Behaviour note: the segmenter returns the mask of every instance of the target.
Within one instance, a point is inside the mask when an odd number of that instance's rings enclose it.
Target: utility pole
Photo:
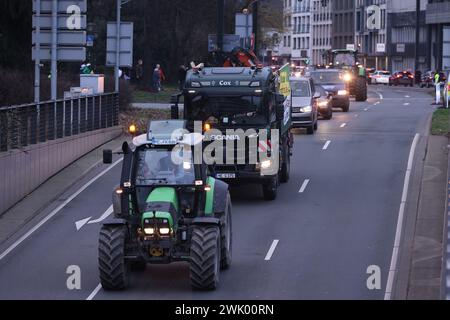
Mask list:
[[[119,78],[120,58],[120,49],[121,19],[121,10],[122,0],[117,0],[117,10],[116,37],[116,60],[114,72],[115,76],[115,92],[119,92],[120,88],[119,87]]]
[[[57,80],[58,76],[57,71],[57,41],[58,13],[58,0],[53,0],[52,5],[52,39],[51,62],[51,100],[57,100]]]
[[[218,4],[217,15],[217,50],[220,52],[224,51],[223,50],[224,27],[224,1],[226,0],[216,0],[218,1],[217,6]]]
[[[258,13],[258,1],[255,1],[252,5],[253,21],[253,25],[254,43],[254,47],[253,49],[256,55],[258,56]]]
[[[420,0],[416,0],[416,28],[415,33],[416,31],[415,38],[415,71],[417,72],[419,69],[419,55],[420,35],[420,24],[419,26],[420,18]]]
[[[35,50],[36,54],[35,61],[35,70],[34,99],[35,103],[39,103],[40,101],[40,54],[39,56],[40,50],[40,40],[38,35],[36,38]],[[41,12],[40,14],[41,5],[40,0],[36,0],[36,34],[39,35],[40,33],[40,18]]]

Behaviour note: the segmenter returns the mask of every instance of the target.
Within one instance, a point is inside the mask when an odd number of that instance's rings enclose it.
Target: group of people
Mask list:
[[[156,64],[152,72],[152,80],[151,87],[155,92],[159,92],[164,90],[163,88],[163,84],[166,80],[166,75],[160,64]],[[135,68],[135,78],[138,86],[142,88],[146,87],[144,83],[144,67],[143,60],[139,59],[137,64]],[[187,66],[181,65],[179,68],[177,75],[179,88],[181,91],[184,86],[186,75],[188,70]]]

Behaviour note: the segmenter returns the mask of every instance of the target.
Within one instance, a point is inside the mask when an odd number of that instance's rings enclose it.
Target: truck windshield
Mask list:
[[[334,64],[337,65],[347,66],[351,66],[355,65],[356,61],[355,60],[354,54],[350,53],[336,53],[334,57]]]
[[[312,95],[311,94],[308,81],[291,81],[292,98],[293,97],[309,97]]]
[[[343,81],[339,72],[313,72],[312,71],[311,76],[316,84],[335,84],[342,83]]]
[[[138,154],[136,173],[136,185],[140,186],[153,185],[194,185],[195,180],[195,176],[191,153],[183,153],[182,148],[175,148],[171,151],[165,149],[161,150],[155,149],[141,150]]]
[[[263,97],[247,95],[241,96],[212,96],[196,97],[190,101],[191,107],[190,116],[191,120],[206,121],[223,125],[245,125],[266,124],[266,118],[263,107]]]

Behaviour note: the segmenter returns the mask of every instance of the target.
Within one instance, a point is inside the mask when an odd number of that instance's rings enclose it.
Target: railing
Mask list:
[[[119,121],[119,98],[117,93],[110,93],[108,94],[94,95],[72,99],[68,99],[15,106],[5,107],[0,108],[0,151],[6,151],[21,148],[26,146],[87,132],[110,127],[117,126]]]

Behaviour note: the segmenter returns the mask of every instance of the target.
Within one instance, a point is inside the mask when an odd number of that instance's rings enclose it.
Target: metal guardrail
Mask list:
[[[5,107],[0,107],[0,152],[23,147],[52,140],[109,127],[117,126],[119,122],[119,98],[118,93],[110,93],[106,94],[94,95],[84,97],[44,102],[37,104],[30,104]]]

